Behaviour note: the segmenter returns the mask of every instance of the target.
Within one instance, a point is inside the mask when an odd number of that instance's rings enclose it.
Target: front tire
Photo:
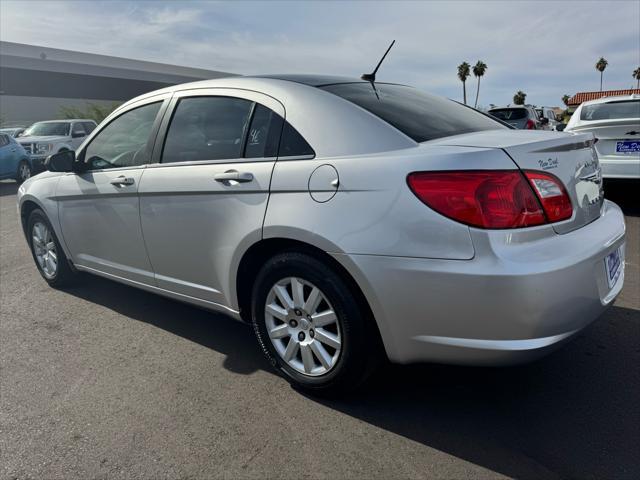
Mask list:
[[[16,174],[15,180],[19,185],[30,178],[32,174],[32,170],[30,165],[27,160],[23,160],[18,164],[18,168]]]
[[[70,266],[63,250],[48,219],[42,210],[34,209],[29,216],[27,226],[27,237],[35,263],[41,275],[51,287],[58,288],[69,285],[73,280],[75,275]]]
[[[252,302],[252,322],[259,344],[272,365],[293,385],[315,394],[326,394],[337,393],[353,389],[364,382],[379,359],[378,337],[374,321],[368,316],[347,284],[336,271],[314,257],[303,253],[287,252],[275,256],[266,262],[258,275],[253,289]]]

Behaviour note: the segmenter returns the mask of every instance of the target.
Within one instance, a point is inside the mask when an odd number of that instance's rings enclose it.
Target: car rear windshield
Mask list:
[[[527,118],[527,110],[523,108],[506,108],[502,109],[494,109],[489,111],[489,114],[501,120],[506,121],[521,120]]]
[[[367,110],[393,126],[417,142],[422,142],[434,139],[477,131],[501,129],[508,128],[485,115],[448,99],[423,93],[411,87],[387,84],[375,84],[375,90],[373,85],[368,83],[355,83],[351,84],[337,84],[319,87],[345,99]]]
[[[589,121],[615,119],[640,118],[640,100],[628,100],[626,101],[620,101],[605,103],[586,105],[582,107],[579,119]]]

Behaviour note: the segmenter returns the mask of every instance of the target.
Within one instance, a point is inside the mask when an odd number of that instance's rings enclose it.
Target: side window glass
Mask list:
[[[279,150],[279,157],[296,156],[312,156],[316,154],[311,147],[306,141],[289,123],[285,121],[284,124]]]
[[[242,157],[244,141],[248,129],[253,103],[247,100],[229,97],[187,97],[180,100],[177,105],[169,126],[165,141],[162,157],[163,163],[205,160],[233,159]]]
[[[116,118],[97,134],[85,150],[84,157],[89,169],[101,169],[143,165],[149,161],[149,152],[146,146],[156,117],[162,102],[158,102],[140,107],[129,111]]]
[[[84,122],[83,124],[87,135],[88,135],[93,132],[94,129],[95,131],[96,125],[90,122]]]
[[[72,137],[76,138],[86,136],[86,132],[83,123],[79,122],[73,124],[72,131]]]
[[[244,158],[261,158],[276,157],[278,152],[278,145],[282,129],[283,119],[277,114],[268,108],[256,103],[253,116],[247,137]]]
[[[6,135],[2,134],[0,134],[0,147],[3,147],[9,144],[8,139]]]

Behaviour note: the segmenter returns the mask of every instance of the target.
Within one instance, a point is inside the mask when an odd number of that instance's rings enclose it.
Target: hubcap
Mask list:
[[[30,178],[31,174],[30,168],[29,167],[26,163],[22,163],[20,167],[20,179],[24,181]]]
[[[32,240],[35,256],[40,267],[45,276],[50,279],[56,275],[58,264],[57,250],[56,249],[52,234],[48,227],[41,222],[36,222],[33,227],[32,234]]]
[[[308,281],[293,276],[281,280],[272,287],[267,297],[265,308],[265,322],[270,339],[276,351],[285,362],[296,371],[309,376],[318,376],[329,372],[337,363],[341,350],[341,328],[339,320],[332,307],[320,289]]]

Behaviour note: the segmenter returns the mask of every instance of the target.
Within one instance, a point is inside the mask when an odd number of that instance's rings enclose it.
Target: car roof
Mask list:
[[[56,120],[50,120],[34,122],[35,123],[59,123],[78,122],[91,122],[96,123],[95,120],[89,119],[60,119]]]
[[[271,74],[267,75],[255,75],[248,78],[258,78],[282,80],[295,82],[314,87],[319,87],[338,84],[351,83],[369,83],[359,78],[333,75],[311,74]]]

